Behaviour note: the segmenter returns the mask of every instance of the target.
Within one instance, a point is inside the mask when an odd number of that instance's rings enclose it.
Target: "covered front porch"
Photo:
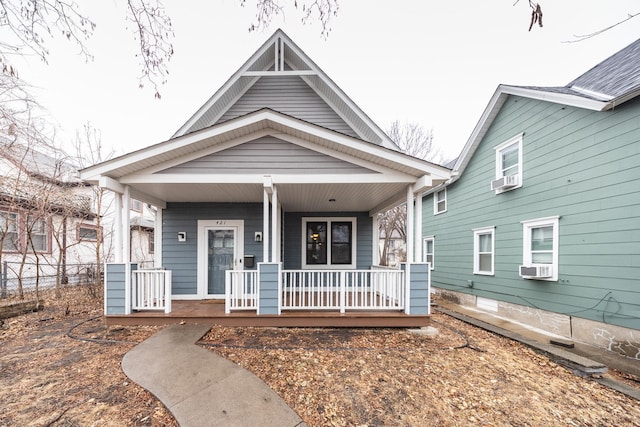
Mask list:
[[[225,271],[225,299],[171,300],[171,271],[160,269],[138,269],[131,263],[111,263],[106,266],[105,286],[108,303],[104,306],[108,324],[167,324],[181,322],[204,322],[226,326],[367,327],[418,327],[428,325],[430,280],[428,263],[403,264],[401,270],[378,267],[367,270],[281,270],[281,263],[260,263],[256,271]]]
[[[144,318],[186,320],[186,312],[201,313],[205,308],[225,313],[213,323],[221,323],[242,317],[256,324],[290,324],[296,322],[301,326],[331,317],[382,326],[371,318],[387,318],[387,326],[392,326],[398,317],[411,317],[421,323],[429,313],[429,268],[422,256],[422,193],[448,179],[449,170],[401,153],[268,110],[261,110],[83,170],[83,178],[115,194],[114,261],[106,266],[105,313],[109,322],[123,322],[124,315],[142,324]],[[129,213],[133,199],[155,206],[155,268],[142,270],[130,261]],[[378,215],[389,208],[406,204],[406,260],[402,269],[392,270],[380,268]],[[176,306],[186,310],[176,313]]]

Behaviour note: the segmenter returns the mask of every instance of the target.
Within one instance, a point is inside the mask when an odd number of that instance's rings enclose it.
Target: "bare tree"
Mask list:
[[[249,31],[254,31],[268,27],[275,16],[285,15],[286,7],[293,3],[293,7],[302,14],[301,20],[305,24],[316,19],[320,24],[321,28],[321,35],[326,38],[331,30],[330,24],[332,19],[337,16],[339,9],[339,0],[256,0],[256,22],[250,25]],[[240,0],[241,6],[245,6],[247,0]]]
[[[387,131],[388,136],[394,141],[402,151],[414,157],[437,162],[443,161],[440,149],[434,143],[433,130],[426,131],[420,124],[410,122],[402,123],[396,120],[392,122]],[[378,215],[379,232],[380,236],[384,239],[381,250],[380,260],[382,265],[387,265],[388,257],[391,251],[391,241],[399,237],[406,244],[406,204],[395,207],[383,213]],[[396,256],[402,261],[406,261],[406,252],[402,251],[397,251]]]
[[[107,160],[113,157],[114,153],[113,149],[107,152],[102,143],[100,132],[89,123],[86,123],[82,131],[77,131],[75,144],[76,154],[76,161],[81,168],[90,166]],[[110,231],[105,232],[104,229],[103,217],[110,208],[110,204],[106,197],[106,190],[98,186],[92,186],[92,195],[94,211],[96,215],[95,221],[95,225],[97,232],[95,243],[95,259],[96,267],[94,280],[98,281],[101,277],[102,267],[105,260],[109,257],[112,247],[104,248],[104,241],[111,242]]]
[[[74,43],[79,49],[79,54],[89,61],[94,58],[87,45],[87,41],[94,33],[97,24],[84,12],[76,1],[52,0],[0,0],[0,22],[7,33],[0,44],[0,59],[4,73],[15,74],[16,70],[11,64],[10,57],[14,55],[35,55],[46,63],[50,54],[48,46],[51,39],[59,35]],[[173,33],[171,21],[165,10],[161,0],[127,0],[127,20],[132,26],[126,26],[140,46],[137,56],[140,60],[141,72],[138,83],[142,88],[146,81],[154,87],[156,97],[160,97],[158,87],[165,82],[168,71],[168,63],[173,53],[172,43]]]

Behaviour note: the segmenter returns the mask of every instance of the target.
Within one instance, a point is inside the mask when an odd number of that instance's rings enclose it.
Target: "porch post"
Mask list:
[[[373,241],[372,247],[373,251],[372,256],[372,261],[373,265],[380,265],[380,244],[379,227],[378,214],[377,213],[373,215],[372,222],[372,231]]]
[[[265,188],[263,194],[263,257],[263,262],[270,262],[269,253],[269,240],[270,236],[269,229],[269,194],[265,184]]]
[[[123,223],[122,216],[122,194],[114,192],[115,197],[115,235],[113,236],[114,244],[114,253],[116,262],[124,262],[123,253],[123,237],[124,233],[122,227]]]
[[[414,258],[414,238],[415,234],[414,227],[414,197],[413,188],[410,184],[407,188],[406,217],[406,259],[407,263],[413,262]]]
[[[422,235],[422,196],[420,191],[416,196],[415,203],[415,227],[414,225],[415,233],[415,250],[413,262],[422,262]]]
[[[259,289],[257,315],[281,315],[281,296],[282,292],[281,285],[281,267],[279,263],[258,263],[258,275]]]
[[[264,177],[264,190],[262,196],[262,258],[263,262],[268,262],[273,261],[269,257],[269,244],[270,240],[269,239],[271,235],[269,232],[269,196],[273,191],[273,183],[270,176],[266,175]]]
[[[162,253],[163,250],[162,245],[162,240],[163,228],[162,223],[163,213],[163,209],[159,207],[156,207],[156,211],[154,229],[154,267],[158,268],[163,266]]]
[[[131,252],[130,248],[131,242],[130,212],[130,188],[127,184],[125,187],[124,195],[123,196],[124,200],[122,212],[123,212],[122,224],[124,233],[123,236],[123,259],[125,263],[131,263]]]
[[[278,245],[278,232],[279,214],[278,216],[279,208],[279,204],[277,191],[277,187],[274,185],[272,196],[272,215],[271,219],[272,223],[272,229],[273,235],[271,240],[272,248],[272,262],[276,263],[280,263],[280,253]]]

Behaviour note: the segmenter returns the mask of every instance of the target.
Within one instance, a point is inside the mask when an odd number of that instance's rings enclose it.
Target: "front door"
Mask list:
[[[243,221],[221,220],[210,220],[206,221],[199,221],[199,240],[200,252],[199,261],[201,274],[199,281],[199,293],[202,298],[225,298],[225,274],[227,270],[234,270],[243,269],[242,258],[243,254],[242,239]]]

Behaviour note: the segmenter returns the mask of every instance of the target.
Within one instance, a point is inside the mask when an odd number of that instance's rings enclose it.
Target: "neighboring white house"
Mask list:
[[[3,141],[0,153],[0,270],[0,295],[5,296],[17,292],[19,282],[24,290],[33,289],[36,283],[41,287],[52,286],[56,283],[72,283],[91,280],[99,270],[97,264],[101,265],[113,257],[112,242],[114,217],[113,196],[105,192],[101,198],[99,190],[77,178],[77,167],[67,158],[45,147],[33,147]],[[153,235],[153,213],[145,204],[135,204],[130,214],[136,245],[132,244],[132,259],[139,261],[150,261],[154,255],[150,255],[149,235]]]

